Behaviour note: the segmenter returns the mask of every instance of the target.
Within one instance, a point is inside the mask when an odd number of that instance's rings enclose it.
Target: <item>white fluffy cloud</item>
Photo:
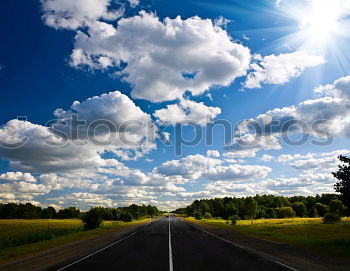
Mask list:
[[[272,160],[273,160],[274,157],[270,155],[266,154],[264,154],[260,159],[261,161],[268,162]]]
[[[187,179],[196,179],[200,177],[208,168],[211,168],[221,164],[221,161],[218,159],[206,157],[199,154],[194,155],[190,155],[186,157],[182,158],[178,160],[173,160],[162,163],[159,167],[156,168],[157,173],[167,176],[175,176],[177,175]]]
[[[196,155],[190,155],[179,160],[168,161],[162,164],[154,170],[158,173],[165,176],[180,176],[185,179],[194,180],[198,179],[202,177],[210,181],[223,180],[242,180],[264,178],[271,172],[271,168],[263,166],[247,165],[234,164],[224,165],[222,160],[215,158],[206,157],[198,154]]]
[[[9,172],[1,174],[0,175],[0,180],[17,181],[21,181],[31,183],[35,183],[36,181],[35,177],[30,174],[31,173],[13,172]]]
[[[288,155],[280,155],[277,159],[278,162],[284,163],[300,171],[313,173],[320,172],[327,172],[329,173],[336,170],[339,163],[338,156],[341,155],[347,155],[350,151],[345,149],[341,150],[338,150],[330,152],[320,153],[309,153],[305,155],[300,154]]]
[[[76,192],[70,194],[61,196],[56,198],[51,198],[50,200],[57,202],[62,205],[69,206],[74,206],[78,208],[84,209],[88,206],[98,206],[111,207],[115,207],[115,204],[112,199],[109,198],[105,195],[98,194],[85,192]]]
[[[173,125],[180,124],[184,125],[188,124],[205,125],[211,122],[215,117],[221,113],[221,109],[217,107],[211,107],[207,106],[202,102],[197,103],[197,102],[182,99],[178,104],[167,105],[166,108],[155,111],[153,115],[158,119],[157,122],[162,125],[170,124]]]
[[[28,172],[36,172],[36,173],[72,170],[79,168],[83,168],[99,166],[102,162],[98,152],[103,150],[99,147],[92,147],[88,144],[84,145],[78,145],[68,141],[63,145],[62,139],[51,132],[48,127],[33,124],[27,121],[12,120],[0,129],[0,139],[2,143],[0,149],[0,156],[9,160],[12,168]],[[18,142],[25,138],[27,139],[26,143],[16,148],[9,148],[3,145],[11,143]],[[9,129],[16,132],[9,134]]]
[[[54,112],[59,121],[52,128],[33,124],[27,121],[12,120],[0,128],[0,156],[9,160],[12,168],[28,172],[42,173],[47,172],[61,172],[73,170],[99,167],[104,164],[101,154],[111,152],[125,159],[135,159],[155,148],[154,142],[156,129],[149,115],[145,113],[126,96],[117,91],[91,98],[81,103],[75,101],[70,110],[66,111],[59,109]],[[77,127],[73,122],[73,112],[77,114],[79,121],[86,121]],[[15,148],[11,144],[24,140],[23,144]],[[100,126],[92,125],[101,119]],[[107,130],[105,124],[109,125]]]
[[[320,194],[325,193],[333,193],[334,191],[333,185],[335,181],[331,173],[313,173],[311,174],[305,173],[299,175],[296,177],[287,178],[283,177],[279,177],[274,179],[265,179],[254,182],[236,181],[238,180],[228,181],[230,180],[223,181],[221,180],[208,183],[204,186],[205,190],[196,192],[200,195],[205,193],[208,197],[214,197],[218,194],[220,197],[227,196],[232,196],[233,194],[236,196],[253,196],[257,194],[264,194],[283,195],[287,196],[292,195],[313,195],[316,193]]]
[[[348,105],[350,101],[350,76],[338,79],[332,84],[319,87],[314,90],[315,95],[320,96],[314,99],[305,101],[295,106],[274,109],[258,117],[258,122],[262,123],[263,118],[265,123],[265,127],[263,127],[263,131],[267,129],[273,121],[279,124],[270,130],[273,132],[283,132],[283,125],[290,120],[296,120],[305,122],[307,124],[311,134],[319,135],[324,137],[326,132],[334,136],[350,136],[350,111]],[[326,125],[318,126],[323,131],[317,131],[317,129],[312,129],[312,125],[315,121],[325,121]]]
[[[264,166],[248,165],[244,165],[235,164],[231,165],[223,166],[218,166],[213,168],[209,168],[207,172],[203,175],[206,179],[215,181],[220,180],[225,181],[223,180],[228,180],[232,181],[234,180],[259,179],[264,178],[272,171],[271,168]]]
[[[133,86],[132,97],[144,99],[156,102],[182,98],[185,91],[189,90],[194,95],[199,95],[213,86],[229,86],[236,77],[245,75],[250,61],[250,53],[248,48],[234,42],[227,32],[215,24],[209,19],[202,19],[198,17],[194,17],[183,20],[179,16],[174,19],[167,18],[162,22],[153,14],[143,11],[137,16],[119,19],[117,27],[103,22],[96,22],[88,27],[88,34],[78,30],[76,37],[75,46],[71,56],[71,65],[75,67],[87,66],[93,69],[104,69],[108,67],[120,67],[119,75]]]
[[[240,134],[235,135],[232,145],[226,147],[227,151],[243,156],[254,157],[256,152],[261,150],[278,149],[282,148],[278,138],[285,140],[285,144],[289,144],[288,140],[293,141],[290,137],[291,134],[302,134],[315,136],[314,144],[323,144],[334,136],[339,136],[350,137],[350,110],[348,105],[350,102],[350,75],[336,80],[332,84],[321,86],[315,89],[314,92],[317,97],[315,99],[307,100],[296,105],[282,108],[276,108],[258,116],[254,119],[245,120],[238,125],[238,130]]]
[[[43,19],[46,24],[57,29],[61,28],[72,29],[76,29],[82,26],[88,25],[100,19],[109,20],[114,20],[122,16],[124,11],[122,7],[117,10],[109,10],[109,6],[111,5],[111,0],[40,0],[44,14]],[[137,2],[134,0],[133,3]]]
[[[125,95],[117,91],[107,93],[87,99],[81,103],[77,101],[73,103],[70,110],[66,111],[58,108],[55,112],[55,116],[59,119],[58,123],[67,121],[71,125],[57,127],[56,130],[67,130],[67,128],[74,130],[78,130],[76,135],[81,139],[85,139],[90,136],[94,137],[98,143],[102,142],[102,145],[108,145],[107,150],[120,154],[120,147],[127,149],[134,149],[139,147],[143,150],[136,155],[141,154],[156,147],[153,142],[156,136],[156,128],[153,123],[150,115],[143,112],[140,108],[136,106],[134,102]],[[72,113],[77,114],[78,118],[86,123],[76,127],[72,127]]]
[[[244,88],[261,88],[261,84],[283,84],[287,82],[292,78],[299,76],[302,72],[304,70],[309,67],[313,67],[325,63],[324,57],[310,54],[304,52],[299,51],[297,52],[275,55],[270,55],[263,57],[256,55],[254,59],[255,60],[250,66],[251,71],[250,71],[244,84]]]
[[[270,136],[266,136],[259,134],[255,134],[245,133],[245,134],[238,136],[234,138],[231,145],[225,147],[226,152],[226,156],[230,156],[232,158],[236,158],[255,157],[257,152],[261,150],[278,150],[282,148],[279,142],[276,137]]]
[[[323,193],[334,193],[334,179],[331,173],[313,173],[306,174],[301,174],[296,177],[288,178],[278,178],[271,180],[264,181],[261,185],[265,187],[267,190],[272,191],[276,194],[303,195],[313,195],[316,193],[320,194]]]
[[[134,8],[140,4],[140,0],[128,0],[129,3],[132,8]]]
[[[208,150],[207,152],[207,156],[210,157],[219,158],[220,156],[220,155],[219,151],[215,150]]]

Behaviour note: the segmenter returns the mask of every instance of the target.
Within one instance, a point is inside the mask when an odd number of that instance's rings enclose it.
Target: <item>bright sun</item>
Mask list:
[[[330,1],[326,1],[318,0],[313,2],[309,9],[301,14],[300,18],[298,18],[300,27],[302,32],[307,36],[307,38],[313,41],[325,42],[334,34],[339,31],[339,21],[341,18],[341,10],[339,6],[336,2]]]

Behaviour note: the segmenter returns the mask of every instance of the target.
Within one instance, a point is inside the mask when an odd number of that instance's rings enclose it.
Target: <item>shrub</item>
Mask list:
[[[96,208],[91,208],[89,211],[84,214],[82,219],[83,221],[85,230],[95,229],[95,228],[99,227],[103,220],[104,211],[103,208],[99,207],[94,207]]]
[[[212,217],[211,213],[207,212],[203,215],[204,220],[205,219],[211,219]]]
[[[320,203],[316,203],[313,208],[315,208],[317,210],[317,214],[322,217],[327,213],[328,213],[328,206]]]
[[[333,213],[341,215],[342,214],[344,209],[344,204],[343,206],[342,201],[338,200],[331,200],[329,204],[329,209],[330,213]]]
[[[131,215],[132,214],[126,213],[122,213],[120,216],[120,220],[124,222],[131,222],[133,218]]]
[[[200,211],[196,210],[196,212],[195,210],[193,214],[195,218],[195,219],[200,220],[202,219],[202,215]]]
[[[235,225],[236,224],[239,219],[240,221],[240,217],[238,215],[234,215],[230,217],[230,218],[232,225]]]
[[[341,217],[341,216],[335,213],[327,213],[323,218],[323,222],[326,223],[334,223],[340,221]]]
[[[280,218],[288,218],[295,217],[295,211],[290,207],[282,207],[277,209],[277,217]]]

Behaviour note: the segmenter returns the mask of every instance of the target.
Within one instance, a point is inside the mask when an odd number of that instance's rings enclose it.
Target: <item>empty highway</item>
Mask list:
[[[273,260],[261,257],[248,251],[244,248],[219,238],[179,218],[170,216],[158,219],[140,228],[136,231],[131,233],[114,243],[96,252],[69,264],[53,269],[56,270],[115,270],[124,271],[151,270],[155,271],[160,270],[190,271],[199,270],[269,270],[296,270]]]

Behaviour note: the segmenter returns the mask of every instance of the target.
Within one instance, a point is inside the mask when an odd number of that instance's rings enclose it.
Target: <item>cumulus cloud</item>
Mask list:
[[[205,178],[209,180],[234,180],[259,179],[264,178],[272,171],[271,168],[264,166],[249,165],[245,165],[233,164],[235,165],[222,166],[218,166],[213,168],[209,168],[207,172],[204,175]]]
[[[317,153],[297,154],[292,154],[294,155],[288,154],[284,154],[280,155],[277,159],[278,162],[282,162],[283,163],[297,160],[302,159],[308,159],[318,157],[327,157],[332,156],[336,157],[340,155],[344,155],[350,152],[349,150],[345,149],[340,149],[342,150],[337,150],[329,152]]]
[[[62,205],[69,206],[74,206],[81,209],[87,209],[87,207],[92,206],[115,207],[115,204],[112,199],[109,198],[105,195],[98,194],[85,192],[75,192],[77,193],[73,193],[55,198],[50,198],[51,201],[53,201],[57,202]]]
[[[277,138],[272,136],[267,136],[260,134],[254,133],[256,134],[245,133],[245,134],[235,137],[230,145],[225,147],[227,154],[232,158],[236,158],[255,157],[257,152],[263,150],[278,150],[282,148]]]
[[[81,103],[77,101],[73,103],[70,110],[66,111],[59,109],[55,110],[55,115],[58,119],[58,124],[68,122],[69,125],[61,125],[55,128],[55,130],[67,131],[67,129],[75,131],[75,136],[80,139],[84,139],[92,136],[101,145],[107,145],[106,149],[113,152],[121,157],[120,147],[127,149],[141,148],[141,150],[135,153],[136,157],[140,157],[143,153],[155,148],[154,141],[156,134],[156,128],[151,119],[150,115],[143,112],[140,108],[136,106],[134,102],[125,95],[117,91],[116,91],[87,99]],[[72,126],[74,114],[79,118],[79,120],[85,122],[80,125]],[[126,152],[122,158],[127,159]]]
[[[334,179],[331,173],[313,173],[311,174],[301,174],[296,177],[288,178],[277,178],[273,180],[268,180],[262,183],[267,189],[275,193],[282,194],[289,194],[296,195],[294,194],[303,195],[311,195],[317,193],[331,193],[335,191],[333,187],[334,183]]]
[[[272,160],[273,160],[273,156],[266,154],[264,154],[260,159],[261,161],[268,162]]]
[[[184,125],[191,124],[201,125],[205,125],[211,122],[215,117],[221,113],[221,109],[217,107],[211,107],[207,106],[202,102],[197,103],[193,101],[183,99],[177,104],[167,105],[166,108],[155,111],[153,115],[158,119],[157,122],[161,125],[165,125],[169,124],[173,125],[180,124]]]
[[[220,156],[220,155],[219,151],[215,150],[208,150],[207,152],[207,156],[210,157],[219,158]]]
[[[250,157],[254,157],[256,152],[261,150],[276,149],[281,149],[280,139],[284,140],[286,144],[296,144],[289,136],[293,134],[298,134],[311,135],[315,137],[313,144],[321,145],[331,141],[333,136],[339,136],[350,137],[350,112],[348,104],[350,103],[350,76],[337,79],[331,84],[318,87],[314,90],[315,98],[305,101],[293,106],[273,109],[252,119],[246,120],[240,123],[234,137],[232,145],[225,147],[227,151]]]
[[[40,0],[44,14],[42,17],[45,23],[49,26],[58,29],[62,28],[67,29],[76,29],[80,27],[88,25],[100,19],[107,20],[114,20],[122,16],[124,12],[124,8],[122,7],[116,10],[109,10],[112,0],[73,0],[75,1],[67,0]],[[130,2],[138,2],[134,0]]]
[[[134,8],[138,6],[140,4],[140,0],[128,0],[129,3],[132,8]]]
[[[8,172],[6,173],[0,174],[0,180],[17,181],[21,181],[30,183],[34,183],[36,182],[36,178],[29,173],[15,172]]]
[[[199,154],[194,155],[190,155],[186,157],[182,158],[178,160],[173,160],[162,163],[160,166],[156,168],[156,172],[163,175],[168,176],[173,176],[177,175],[181,176],[186,179],[196,179],[200,177],[208,168],[214,167],[220,164],[221,162],[219,159],[211,158],[203,156]]]
[[[103,69],[107,67],[113,67],[121,69],[117,73],[127,82],[131,84],[133,88],[131,93],[134,98],[146,99],[155,102],[171,100],[181,98],[187,89],[194,95],[198,95],[214,86],[229,86],[236,77],[245,75],[250,61],[250,53],[248,48],[234,42],[228,33],[209,19],[202,19],[198,17],[194,17],[183,20],[179,16],[174,19],[166,18],[162,21],[152,13],[141,11],[138,16],[120,19],[116,27],[103,22],[96,22],[88,27],[87,33],[78,30],[75,40],[75,47],[71,56],[71,66],[76,67],[86,66],[92,69]],[[103,63],[100,62],[103,56]]]
[[[339,163],[338,156],[341,155],[345,155],[349,153],[349,150],[336,150],[336,151],[320,153],[309,153],[305,155],[300,154],[288,155],[280,155],[277,160],[278,161],[286,164],[300,171],[314,173],[322,171],[323,172],[331,172],[336,170]]]
[[[48,127],[33,124],[27,121],[11,120],[0,129],[0,140],[2,143],[0,147],[0,156],[10,161],[11,168],[27,172],[41,173],[44,172],[72,170],[79,168],[93,167],[101,165],[102,160],[98,152],[103,150],[99,147],[92,147],[88,144],[84,145],[78,145],[68,141],[64,144],[61,138],[50,131]],[[26,143],[16,148],[7,148],[3,143],[20,142],[19,139],[27,139]],[[16,132],[9,135],[8,128]]]
[[[246,81],[244,83],[244,88],[261,88],[261,84],[283,84],[287,82],[291,79],[297,77],[307,68],[316,66],[325,63],[324,57],[305,53],[307,52],[298,51],[297,52],[275,55],[270,55],[262,57],[259,55],[254,56],[254,62],[250,66],[250,72],[248,73]]]
[[[227,26],[231,21],[232,20],[227,19],[222,16],[220,16],[214,20],[214,24],[217,26],[221,27],[225,29]]]
[[[221,180],[208,183],[204,186],[205,190],[197,192],[199,193],[211,195],[207,197],[215,197],[215,195],[220,195],[220,197],[227,196],[253,196],[257,194],[268,194],[289,196],[290,195],[313,195],[316,193],[320,194],[325,193],[333,193],[334,191],[333,185],[335,181],[331,173],[311,173],[313,174],[304,173],[294,177],[288,178],[282,177],[278,177],[274,179],[265,179],[254,182],[234,181],[223,181]]]
[[[224,165],[222,160],[215,158],[206,157],[198,154],[196,155],[190,155],[179,160],[174,160],[165,162],[153,170],[160,174],[167,176],[180,176],[185,179],[194,180],[198,179],[202,177],[210,181],[223,180],[243,180],[259,178],[264,178],[271,172],[271,168],[263,166],[247,165],[234,164]]]
[[[83,102],[74,102],[70,110],[66,111],[57,108],[54,115],[59,119],[50,127],[33,124],[28,121],[12,120],[0,128],[0,156],[9,160],[12,168],[27,172],[43,173],[48,172],[61,172],[73,170],[99,167],[104,164],[101,154],[111,152],[125,159],[135,159],[155,148],[156,129],[149,115],[145,113],[126,96],[116,91],[91,98]],[[79,125],[75,124],[73,116],[77,116],[76,122],[81,121]],[[21,144],[15,148],[10,146],[17,142]]]

